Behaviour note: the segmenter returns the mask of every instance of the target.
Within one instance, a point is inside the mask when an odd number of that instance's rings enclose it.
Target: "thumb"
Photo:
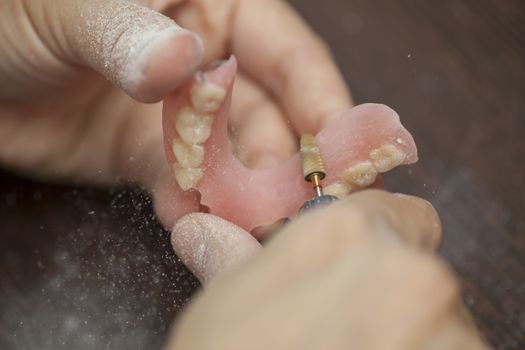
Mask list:
[[[75,0],[73,1],[58,1],[61,5],[56,10],[60,24],[61,37],[65,37],[63,50],[73,61],[92,68],[121,88],[132,97],[142,102],[156,102],[183,82],[199,64],[203,54],[202,40],[195,34],[182,28],[169,18],[144,6],[125,0]]]
[[[204,285],[208,284],[215,276],[244,262],[263,248],[254,237],[246,231],[227,221],[213,215],[202,213],[193,213],[185,216],[178,221],[173,230],[171,237],[172,246],[179,257]]]

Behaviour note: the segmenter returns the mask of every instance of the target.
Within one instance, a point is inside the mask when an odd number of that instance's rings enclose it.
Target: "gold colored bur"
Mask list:
[[[303,173],[305,180],[312,183],[315,195],[319,197],[323,195],[321,181],[325,176],[324,164],[320,152],[318,145],[316,144],[314,136],[309,133],[301,134],[300,145],[300,151],[302,158],[302,163]]]

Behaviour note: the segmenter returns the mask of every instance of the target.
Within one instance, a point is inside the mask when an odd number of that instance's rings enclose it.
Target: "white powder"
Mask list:
[[[81,19],[85,23],[79,23],[77,27],[78,33],[78,50],[82,52],[92,65],[114,83],[130,93],[141,82],[145,65],[158,46],[175,36],[191,33],[180,27],[171,19],[143,6],[123,0],[107,2],[104,6],[106,7],[104,11],[100,11],[100,2],[95,2],[91,5],[87,2],[83,3],[78,9]],[[200,40],[195,34],[196,42],[202,44]]]
[[[194,213],[183,218],[176,224],[172,238],[172,244],[177,254],[194,274],[206,285],[215,275],[245,261],[261,249],[260,245],[250,234],[233,224],[210,214]]]

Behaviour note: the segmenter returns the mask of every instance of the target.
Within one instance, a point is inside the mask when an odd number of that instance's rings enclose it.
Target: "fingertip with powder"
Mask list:
[[[59,12],[61,21],[65,30],[64,52],[76,63],[90,67],[121,88],[132,97],[142,102],[154,102],[160,100],[191,74],[203,58],[203,45],[201,40],[196,34],[181,27],[170,18],[145,6],[126,0],[98,1],[84,1],[76,0],[66,2]]]
[[[261,247],[257,240],[250,234],[232,223],[210,214],[200,213],[193,213],[185,216],[179,220],[173,229],[171,236],[171,243],[177,255],[204,285],[208,284],[215,276],[244,262],[259,251]]]
[[[199,36],[192,32],[173,26],[155,34],[151,40],[145,39],[146,43],[136,56],[131,59],[126,66],[122,67],[122,73],[118,83],[130,96],[142,102],[155,102],[163,98],[183,83],[195,70],[202,60],[204,53],[203,43]]]

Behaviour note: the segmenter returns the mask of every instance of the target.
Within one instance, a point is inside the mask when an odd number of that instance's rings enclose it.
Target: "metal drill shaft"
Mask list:
[[[320,182],[321,178],[320,179],[319,173],[314,173],[310,176],[309,177],[309,181],[313,184],[315,195],[318,196],[318,197],[323,195],[322,187]]]

